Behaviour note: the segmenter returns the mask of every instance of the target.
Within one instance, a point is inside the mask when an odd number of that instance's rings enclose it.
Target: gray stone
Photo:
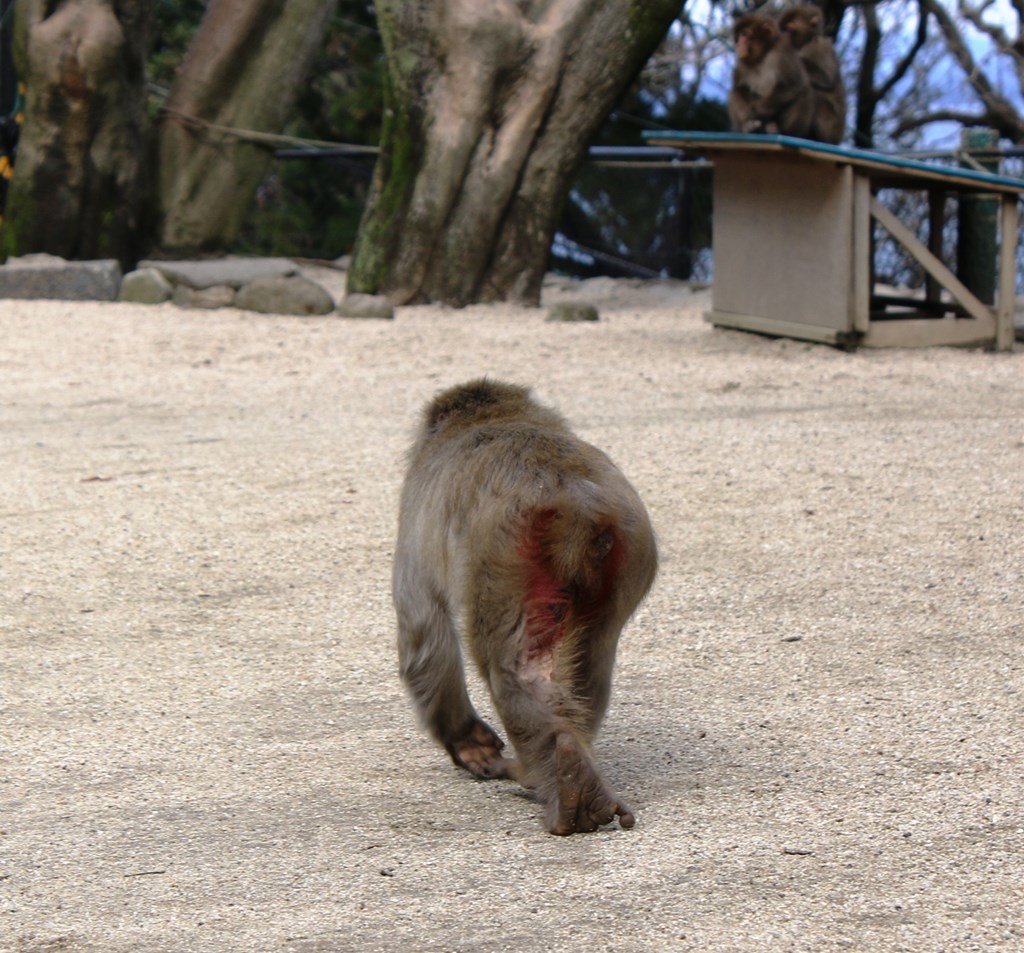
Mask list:
[[[220,285],[199,289],[194,289],[182,284],[174,286],[172,299],[174,303],[181,308],[204,309],[216,309],[233,306],[236,293],[235,289],[229,285]]]
[[[139,263],[138,268],[155,268],[174,284],[182,284],[195,289],[202,289],[220,285],[228,285],[236,289],[258,278],[285,276],[299,274],[299,268],[294,262],[283,258],[261,258],[228,257],[203,261],[168,261],[146,260]]]
[[[7,259],[6,266],[17,266],[23,268],[37,268],[60,267],[68,264],[68,260],[58,256],[46,253],[32,253],[22,256],[11,256]]]
[[[337,309],[338,316],[353,318],[388,319],[394,319],[394,308],[387,298],[381,296],[356,293],[345,295]]]
[[[599,316],[597,309],[593,305],[577,302],[561,302],[550,307],[546,317],[546,321],[559,322],[599,321]]]
[[[324,315],[334,310],[334,301],[328,292],[320,285],[304,277],[262,277],[249,282],[238,290],[234,302],[236,307],[268,314],[302,315]]]
[[[0,298],[35,299],[90,300],[112,301],[117,299],[121,281],[121,270],[117,260],[68,261],[56,256],[37,254],[9,259],[0,269]]]
[[[171,298],[173,290],[172,286],[160,271],[150,268],[145,268],[130,272],[124,276],[121,285],[119,301],[147,304],[157,304],[167,301]]]

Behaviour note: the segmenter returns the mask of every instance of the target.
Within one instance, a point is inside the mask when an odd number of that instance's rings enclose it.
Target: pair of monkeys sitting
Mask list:
[[[733,30],[736,47],[736,58],[728,104],[732,128],[738,132],[788,135],[836,144],[843,138],[846,113],[846,99],[837,56],[831,40],[824,35],[822,11],[812,3],[786,8],[777,19],[763,13],[748,14],[736,20]]]

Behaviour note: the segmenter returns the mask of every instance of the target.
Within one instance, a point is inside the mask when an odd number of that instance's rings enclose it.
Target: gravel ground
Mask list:
[[[0,301],[0,949],[5,953],[223,951],[915,951],[1024,950],[1024,356],[952,350],[856,352],[714,330],[700,320],[709,297],[675,283],[550,282],[545,298],[589,300],[602,310],[599,324],[545,324],[542,311],[504,307],[399,308],[395,322],[304,319],[94,303]],[[477,783],[455,769],[418,727],[397,678],[388,580],[403,453],[421,404],[440,388],[483,373],[529,384],[618,462],[645,498],[658,532],[663,565],[653,592],[624,634],[612,705],[596,749],[608,779],[638,811],[637,827],[563,839],[542,832],[539,807],[511,782]]]

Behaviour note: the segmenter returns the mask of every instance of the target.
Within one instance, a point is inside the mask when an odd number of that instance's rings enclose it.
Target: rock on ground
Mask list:
[[[194,288],[184,284],[178,284],[173,287],[172,298],[173,303],[181,308],[208,309],[216,309],[234,306],[236,291],[230,284],[213,285],[201,288]]]
[[[139,263],[138,268],[155,268],[174,284],[182,284],[195,289],[202,289],[218,285],[228,285],[236,289],[258,278],[278,277],[299,274],[299,266],[289,259],[230,256],[216,259],[175,261],[145,260]]]
[[[552,322],[595,322],[599,320],[599,314],[597,308],[592,305],[582,302],[567,301],[554,304],[548,309],[546,320]]]
[[[117,299],[121,281],[121,268],[116,260],[70,261],[44,253],[10,258],[0,269],[0,298],[25,299],[93,300],[112,301]]]
[[[258,278],[242,286],[234,296],[234,306],[258,312],[302,316],[327,314],[334,310],[334,300],[319,284],[300,276]]]
[[[388,319],[394,319],[394,307],[385,296],[356,293],[346,294],[337,307],[338,316],[353,318]]]
[[[122,280],[119,296],[119,300],[126,302],[144,304],[157,304],[170,300],[174,290],[172,285],[158,268],[143,268],[127,273]]]

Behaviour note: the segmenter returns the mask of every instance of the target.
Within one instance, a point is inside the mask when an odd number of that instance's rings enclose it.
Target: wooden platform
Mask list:
[[[1012,350],[1016,255],[1019,227],[1018,204],[1024,180],[785,137],[721,133],[649,132],[644,137],[652,145],[671,146],[711,158],[714,163],[713,255],[715,272],[709,321],[717,325],[850,347],[966,345]],[[946,195],[986,195],[999,199],[1000,244],[996,306],[982,303],[918,237],[875,197],[882,188],[927,191],[933,211]],[[919,262],[931,279],[929,299],[891,298],[875,293],[872,261],[872,221],[880,225]],[[941,223],[933,213],[932,230],[941,232]]]

